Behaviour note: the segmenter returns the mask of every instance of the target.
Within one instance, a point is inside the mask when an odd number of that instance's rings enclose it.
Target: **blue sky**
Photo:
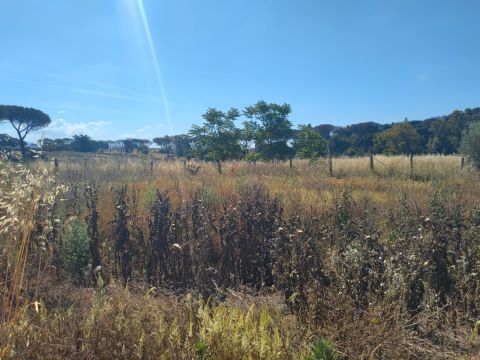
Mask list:
[[[292,104],[292,123],[330,123],[338,125],[367,121],[384,123],[447,114],[456,109],[480,106],[480,51],[479,0],[470,0],[201,0],[0,0],[0,103],[36,107],[51,115],[52,125],[44,132],[51,137],[63,137],[85,132],[97,139],[113,139],[125,137],[151,137],[185,132],[195,123],[201,123],[201,116],[209,106],[225,110],[233,106],[242,108],[259,100]],[[9,132],[8,126],[2,125],[0,132]],[[40,131],[29,138],[38,138]]]

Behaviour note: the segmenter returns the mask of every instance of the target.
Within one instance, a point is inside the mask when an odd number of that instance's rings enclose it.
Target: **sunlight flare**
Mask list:
[[[144,5],[142,0],[135,0],[137,5],[148,46],[155,73],[160,91],[162,102],[164,109],[166,120],[168,124],[170,131],[173,131],[173,125],[171,119],[169,107],[166,93],[163,79],[155,47],[151,33],[149,24]]]

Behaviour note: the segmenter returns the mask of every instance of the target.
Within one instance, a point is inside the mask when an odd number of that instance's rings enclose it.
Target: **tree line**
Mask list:
[[[152,144],[151,140],[130,138],[118,140],[93,140],[89,135],[75,135],[71,138],[50,139],[48,138],[38,140],[38,145],[45,151],[66,151],[89,152],[99,152],[115,150],[124,153],[131,153],[135,151],[142,153],[148,153],[149,146]]]
[[[206,160],[222,161],[229,159],[265,160],[293,158],[292,157],[315,159],[329,153],[333,155],[360,156],[372,153],[393,155],[408,154],[453,154],[461,151],[461,141],[470,124],[480,121],[480,108],[457,110],[446,116],[435,117],[420,121],[410,121],[406,119],[400,123],[382,124],[371,122],[359,123],[343,127],[327,124],[315,126],[309,125],[300,125],[294,130],[289,117],[292,108],[287,104],[282,105],[260,101],[254,105],[246,107],[241,113],[236,107],[224,112],[210,107],[203,115],[203,125],[193,125],[188,134],[154,138],[153,141],[159,146],[160,152],[177,156],[190,156]],[[242,128],[237,128],[234,123],[243,116]]]
[[[424,120],[410,121],[406,118],[403,122],[383,125],[373,122],[358,123],[344,127],[336,127],[332,125],[320,125],[314,128],[326,137],[331,136],[330,149],[335,155],[364,155],[370,152],[398,155],[407,153],[428,154],[442,154],[446,155],[460,152],[463,133],[467,130],[470,124],[480,121],[480,108],[468,108],[463,111],[455,110],[449,115],[429,118]]]
[[[158,146],[158,151],[172,157],[185,157],[217,162],[220,166],[222,161],[243,159],[251,161],[262,160],[283,160],[295,157],[314,160],[329,153],[333,155],[361,156],[369,153],[396,154],[451,154],[460,152],[462,139],[470,124],[480,121],[480,108],[457,110],[446,116],[435,117],[420,121],[405,121],[389,124],[381,124],[373,122],[358,123],[343,127],[327,124],[315,126],[309,125],[299,125],[295,130],[289,117],[292,111],[290,104],[270,103],[262,100],[241,110],[234,108],[224,111],[209,107],[202,117],[204,122],[200,125],[193,125],[188,133],[154,138],[153,142]],[[55,139],[40,139],[39,144],[44,151],[68,151],[91,152],[114,150],[127,153],[135,151],[147,153],[152,142],[144,139],[127,139],[111,141],[96,141],[86,135],[76,135],[71,138]],[[0,105],[0,122],[9,121],[18,134],[18,139],[0,134],[0,147],[19,147],[25,155],[25,137],[31,131],[46,126],[50,123],[50,117],[39,110],[17,106]],[[235,125],[241,120],[241,127]]]
[[[294,131],[292,123],[289,119],[291,108],[289,104],[278,104],[259,101],[254,105],[246,107],[242,112],[236,108],[232,108],[225,112],[214,108],[209,108],[202,116],[204,121],[202,125],[193,125],[188,134],[155,138],[153,140],[159,147],[160,152],[177,156],[188,156],[219,163],[226,160],[237,160],[241,159],[252,160],[283,160],[296,156],[300,157],[317,158],[326,154],[328,141],[309,125],[300,125],[298,129]],[[243,127],[239,128],[234,124],[243,116]]]

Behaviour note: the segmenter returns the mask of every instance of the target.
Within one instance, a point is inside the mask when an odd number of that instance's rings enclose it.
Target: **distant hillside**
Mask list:
[[[419,120],[407,121],[413,127],[421,138],[420,153],[429,153],[450,154],[458,152],[462,132],[471,122],[480,121],[480,107],[472,109],[468,108],[463,111],[456,110],[449,115],[433,117],[423,120]],[[333,154],[340,155],[363,155],[368,153],[370,149],[376,152],[383,152],[380,144],[376,143],[375,139],[377,135],[386,130],[399,123],[385,124],[381,124],[373,122],[365,122],[349,125],[344,127],[340,127],[329,124],[322,124],[313,127],[326,139],[330,139],[330,148]]]

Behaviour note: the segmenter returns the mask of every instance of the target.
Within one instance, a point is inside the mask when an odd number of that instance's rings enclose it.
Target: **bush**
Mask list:
[[[88,233],[87,225],[79,219],[76,218],[66,225],[65,236],[65,263],[67,271],[69,272],[75,282],[81,282],[84,280],[85,274],[89,260],[89,247],[90,239]]]
[[[306,360],[336,360],[337,358],[335,349],[333,343],[326,339],[321,338],[316,341],[311,347],[311,351],[312,355],[306,358]]]
[[[477,169],[480,169],[480,122],[476,122],[470,124],[467,130],[463,133],[462,138],[460,150],[467,157],[470,162],[474,164]]]
[[[261,158],[260,154],[256,152],[250,152],[245,156],[245,160],[248,162],[255,162],[260,160]]]

